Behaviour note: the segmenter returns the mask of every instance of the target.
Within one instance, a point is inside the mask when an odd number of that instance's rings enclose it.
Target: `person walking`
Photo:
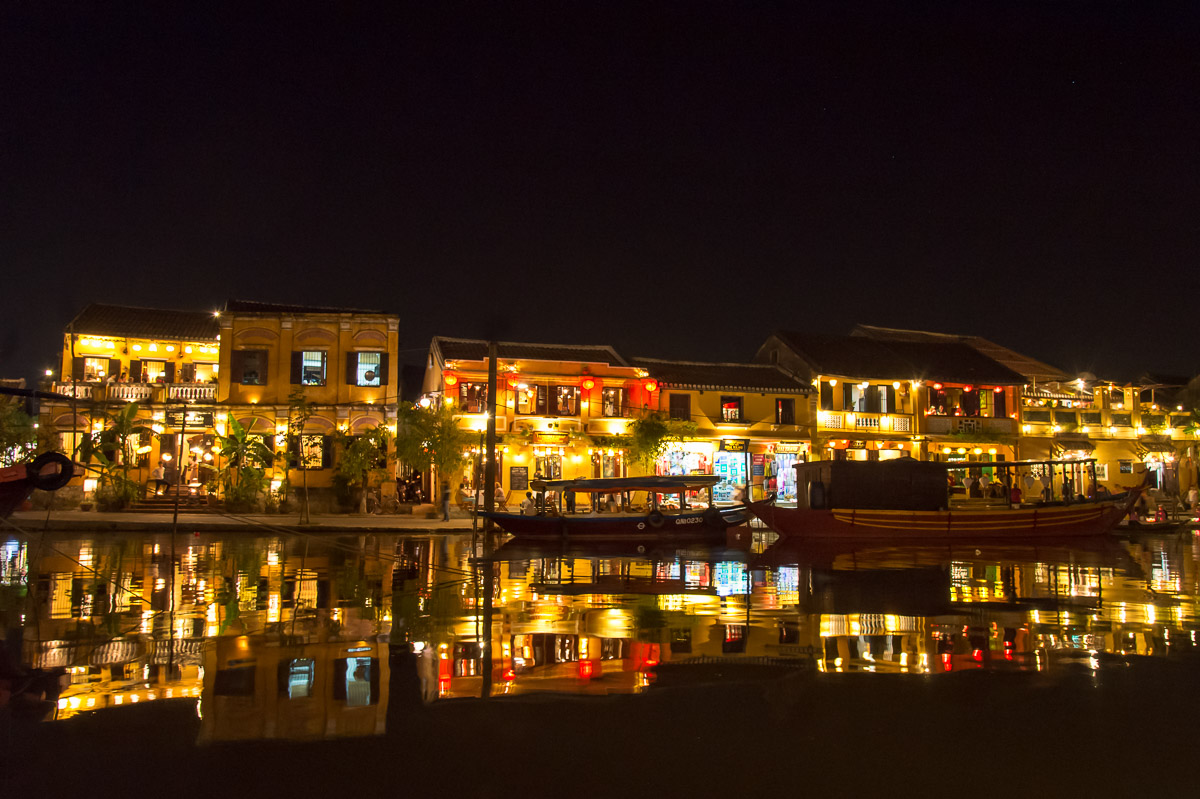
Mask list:
[[[449,517],[450,499],[451,495],[449,482],[447,480],[443,480],[441,484],[441,497],[443,517],[443,521],[449,521],[450,515]]]

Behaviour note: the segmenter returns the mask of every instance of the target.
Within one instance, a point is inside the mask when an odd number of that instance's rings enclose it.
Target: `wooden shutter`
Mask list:
[[[389,377],[389,353],[380,353],[380,360],[378,369],[380,385],[383,386],[387,384]]]
[[[535,410],[535,413],[539,415],[547,415],[547,409],[548,391],[547,386],[543,385],[536,386],[537,394],[537,402]]]
[[[322,437],[322,442],[321,469],[331,468],[333,459],[333,438],[327,435]]]
[[[1006,398],[1006,393],[1003,391],[993,393],[994,407],[993,415],[998,418],[1007,417]]]
[[[72,372],[71,377],[76,380],[83,380],[85,375],[85,361],[84,357],[74,357],[72,360]]]
[[[139,383],[144,382],[142,379],[142,367],[140,359],[134,359],[130,361],[129,368],[129,376],[128,378],[130,382]]]
[[[165,382],[170,383],[174,383],[176,374],[176,365],[173,361],[165,363]]]
[[[887,411],[890,413],[896,413],[898,409],[896,397],[896,389],[892,386],[887,386],[885,389],[886,393]]]
[[[301,385],[302,378],[303,353],[298,351],[291,352],[290,377],[290,383],[294,385]]]
[[[181,365],[181,382],[193,382],[195,374],[195,363],[185,363]]]
[[[231,352],[230,369],[230,382],[234,384],[241,384],[244,379],[245,366],[244,368],[245,351],[235,350]]]
[[[880,387],[876,385],[872,385],[867,388],[865,393],[866,399],[866,412],[871,413],[880,413]]]
[[[820,384],[820,406],[822,410],[833,411],[833,386],[823,380]]]
[[[357,385],[358,352],[346,352],[346,384],[352,386]]]
[[[122,368],[121,361],[119,358],[108,358],[107,376],[112,376],[116,378],[120,377]]]
[[[842,385],[842,410],[857,410],[853,399],[853,386],[844,382]]]

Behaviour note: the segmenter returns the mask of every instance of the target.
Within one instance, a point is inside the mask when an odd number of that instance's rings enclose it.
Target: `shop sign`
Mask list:
[[[529,487],[529,477],[528,466],[510,466],[510,489],[514,491],[526,491]]]
[[[799,454],[802,450],[802,446],[801,442],[780,442],[775,445],[775,452],[779,454]]]
[[[752,463],[751,472],[752,476],[764,476],[765,472],[764,464],[760,462]]]
[[[756,454],[752,454],[752,465],[761,465],[765,463],[765,455],[760,453]]]
[[[722,439],[720,442],[720,451],[731,452],[748,452],[749,439]]]
[[[186,420],[186,428],[209,428],[213,426],[213,413],[196,411],[165,411],[165,421],[168,426],[175,428],[183,428]]]
[[[532,441],[533,445],[568,446],[570,435],[564,432],[534,432]]]
[[[853,440],[848,443],[848,448],[855,449],[865,449],[867,446],[867,442],[864,440]]]

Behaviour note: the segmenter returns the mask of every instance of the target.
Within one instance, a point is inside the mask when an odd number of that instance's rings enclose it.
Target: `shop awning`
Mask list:
[[[1082,392],[1055,384],[1034,386],[1027,386],[1022,389],[1022,397],[1032,399],[1066,400],[1088,402],[1093,400],[1092,392]]]
[[[1176,453],[1176,447],[1170,439],[1164,436],[1143,436],[1138,439],[1137,444],[1139,455],[1143,455],[1153,453]]]
[[[1056,435],[1053,440],[1053,447],[1057,450],[1064,452],[1080,452],[1091,454],[1095,449],[1095,443],[1086,435],[1080,434]]]

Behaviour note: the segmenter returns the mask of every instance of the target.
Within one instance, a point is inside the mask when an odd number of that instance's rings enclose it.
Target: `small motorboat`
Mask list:
[[[564,537],[589,539],[662,537],[725,540],[728,529],[741,525],[749,519],[744,503],[721,508],[713,505],[712,488],[722,479],[715,475],[689,475],[531,481],[531,489],[538,495],[537,512],[531,515],[502,512],[484,512],[504,531],[519,537],[559,538]],[[590,500],[587,512],[574,512],[573,494],[587,494]],[[697,503],[701,493],[705,498]]]

